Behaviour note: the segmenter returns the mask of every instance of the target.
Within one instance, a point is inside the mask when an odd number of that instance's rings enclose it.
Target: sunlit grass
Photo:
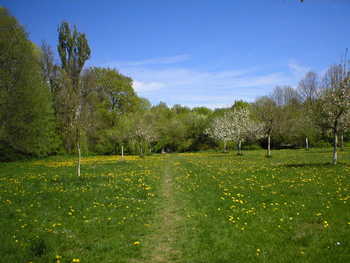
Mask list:
[[[341,154],[342,164],[335,166],[328,164],[331,153],[318,150],[307,152],[298,149],[297,151],[275,151],[272,159],[265,159],[262,151],[246,152],[244,157],[222,154],[196,155],[191,159],[179,155],[178,160],[182,165],[177,179],[180,198],[186,202],[184,214],[188,220],[186,238],[179,246],[183,247],[186,262],[348,262],[350,258],[350,174],[349,153]]]
[[[157,161],[150,162],[144,161],[115,161],[110,157],[93,157],[84,160],[81,178],[76,177],[74,167],[68,165],[75,161],[71,158],[59,161],[45,160],[37,162],[12,163],[1,165],[0,191],[1,195],[0,211],[1,243],[0,241],[1,262],[73,262],[73,259],[78,259],[82,262],[124,262],[128,259],[140,256],[140,250],[137,242],[141,242],[148,229],[148,224],[153,217],[156,194],[160,176]]]
[[[156,241],[149,238],[159,222],[155,220],[159,207],[167,204],[167,200],[161,199],[161,180],[166,166],[173,179],[174,196],[181,221],[172,231],[177,231],[175,246],[177,251],[181,251],[181,257],[178,262],[350,262],[350,155],[348,150],[339,154],[340,163],[336,166],[330,165],[331,149],[307,151],[301,150],[289,150],[273,151],[273,158],[264,158],[265,151],[246,151],[242,157],[231,153],[194,153],[155,155],[144,158],[133,156],[126,157],[122,161],[120,156],[100,156],[83,158],[82,175],[79,179],[75,174],[75,159],[71,157],[56,157],[30,162],[4,163],[0,165],[0,244],[1,262],[144,262],[147,248],[145,244]]]

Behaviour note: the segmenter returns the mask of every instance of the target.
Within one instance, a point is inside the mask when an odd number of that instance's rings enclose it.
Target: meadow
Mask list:
[[[313,149],[309,151],[301,150],[285,150],[273,151],[273,158],[264,158],[265,151],[246,151],[242,157],[231,153],[192,153],[153,155],[142,158],[134,156],[103,156],[87,157],[82,160],[82,177],[75,176],[75,159],[71,157],[52,157],[40,160],[0,164],[0,262],[57,262],[189,262],[194,263],[211,262],[350,262],[350,158],[349,149],[339,153],[339,165],[330,165],[331,149]]]

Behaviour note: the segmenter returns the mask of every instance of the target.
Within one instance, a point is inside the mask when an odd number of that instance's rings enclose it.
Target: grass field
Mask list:
[[[191,263],[240,262],[350,262],[350,156],[349,149],[339,155],[339,165],[330,165],[331,149],[315,149],[307,152],[303,150],[282,150],[273,152],[273,158],[267,159],[264,151],[250,151],[241,156],[219,153],[194,153],[155,155],[144,158],[129,156],[122,160],[115,156],[88,157],[83,160],[81,178],[75,176],[74,158],[58,157],[35,161],[0,164],[0,262],[50,262],[54,263],[71,262],[187,262]]]

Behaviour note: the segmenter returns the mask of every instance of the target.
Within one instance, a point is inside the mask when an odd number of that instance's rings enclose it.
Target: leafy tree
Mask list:
[[[15,18],[10,15],[6,9],[0,7],[0,112],[0,120],[2,124],[0,130],[0,140],[8,152],[11,148],[14,153],[33,156],[45,156],[56,149],[57,144],[56,137],[54,133],[54,119],[50,95],[41,74],[37,49],[33,43],[28,40],[27,35],[23,28],[18,23]],[[12,159],[12,156],[2,156],[6,159]]]
[[[116,153],[119,146],[124,146],[125,140],[120,137],[130,138],[129,134],[121,135],[122,131],[128,132],[124,125],[128,126],[129,122],[124,120],[129,114],[144,111],[144,100],[138,97],[133,89],[131,79],[121,74],[115,69],[93,67],[85,71],[82,76],[82,101],[84,105],[83,109],[85,109],[81,117],[85,120],[86,125],[85,128],[88,139],[89,150],[103,154],[107,154]]]
[[[267,97],[260,97],[253,105],[253,110],[255,118],[262,123],[263,127],[264,134],[266,135],[267,139],[267,157],[271,157],[271,135],[274,129],[276,129],[278,122],[278,115],[277,113],[278,109],[276,104],[271,98]]]
[[[350,113],[350,74],[346,72],[345,67],[338,65],[334,65],[329,68],[324,77],[323,82],[323,89],[321,95],[315,108],[314,114],[317,115],[318,123],[321,127],[324,127],[332,131],[333,137],[333,164],[337,164],[337,154],[338,136],[341,129],[341,124],[347,120]]]
[[[74,136],[78,154],[77,175],[80,176],[80,165],[81,151],[80,147],[81,125],[80,115],[82,111],[80,82],[80,74],[86,61],[90,58],[91,51],[86,38],[84,34],[77,31],[76,27],[72,30],[67,22],[62,22],[58,29],[59,42],[57,47],[61,62],[62,69],[64,70],[71,82],[71,89],[69,92],[72,97],[72,110],[68,113],[71,117],[67,119],[69,121],[68,126],[74,127],[73,132],[75,132]]]

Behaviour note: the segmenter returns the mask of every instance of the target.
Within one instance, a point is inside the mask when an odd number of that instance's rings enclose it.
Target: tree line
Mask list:
[[[44,42],[38,47],[29,40],[26,32],[16,19],[4,7],[0,9],[0,160],[14,160],[30,157],[43,157],[56,154],[78,154],[80,161],[80,154],[137,154],[144,155],[153,152],[176,152],[205,150],[219,148],[237,147],[238,154],[242,154],[242,148],[267,148],[267,156],[271,156],[271,148],[292,148],[328,145],[333,144],[334,152],[332,162],[336,163],[337,145],[344,146],[344,140],[349,139],[350,75],[346,61],[329,67],[326,73],[320,76],[313,72],[307,73],[296,88],[285,86],[276,87],[271,94],[258,98],[252,103],[237,101],[230,107],[213,110],[205,107],[191,108],[179,105],[169,107],[163,102],[153,106],[147,99],[139,97],[133,89],[133,80],[115,69],[99,67],[83,67],[92,54],[85,34],[65,22],[59,25],[57,35],[58,39],[56,48],[60,63],[55,62],[55,49]]]

